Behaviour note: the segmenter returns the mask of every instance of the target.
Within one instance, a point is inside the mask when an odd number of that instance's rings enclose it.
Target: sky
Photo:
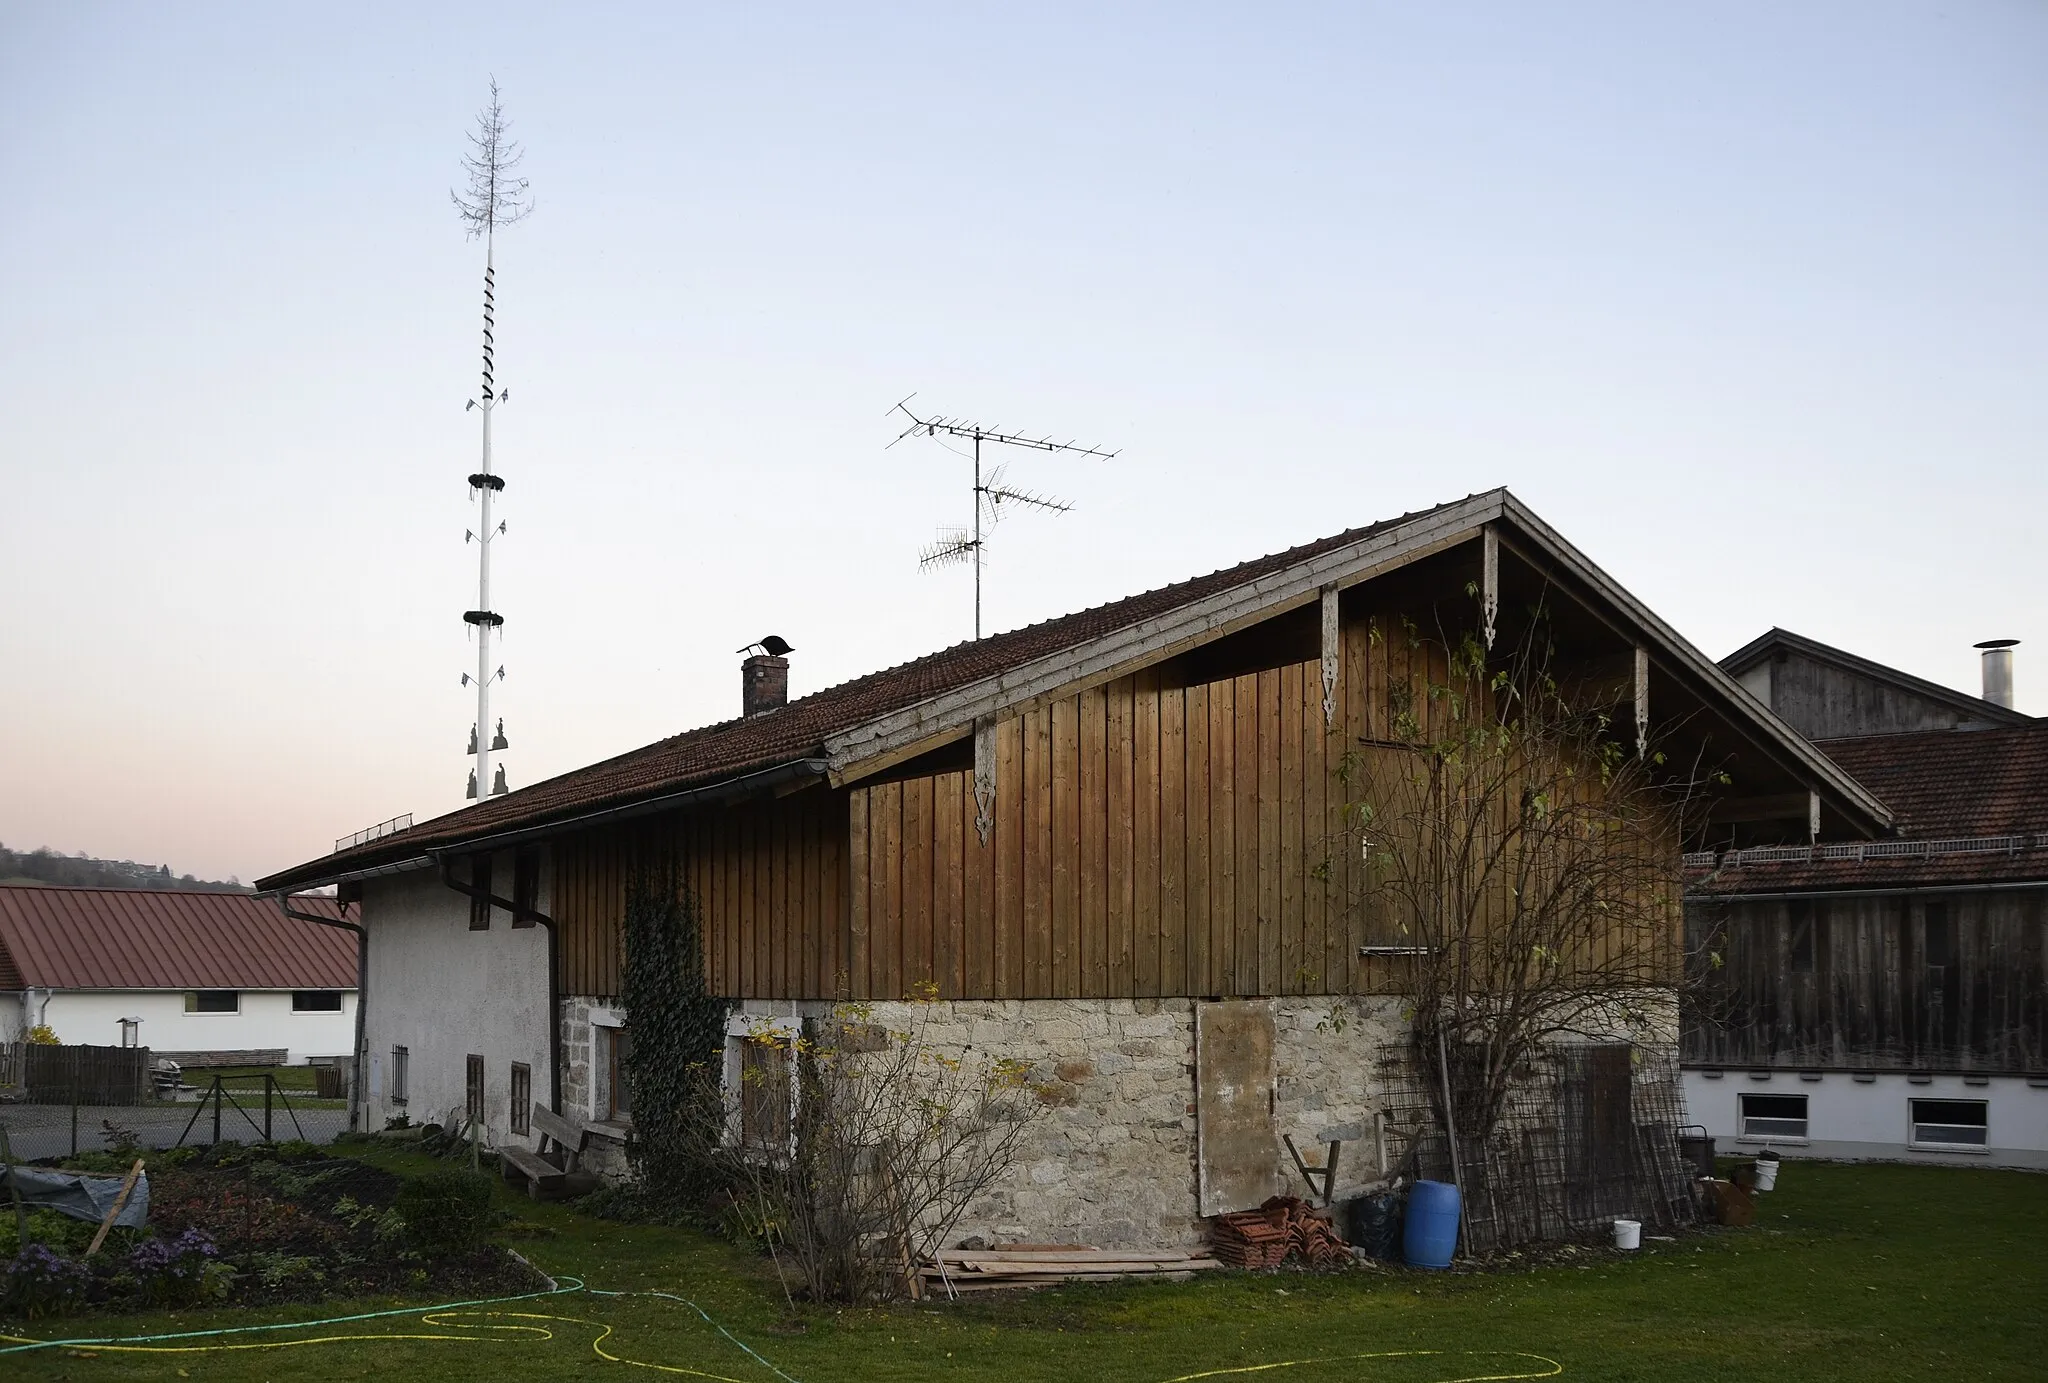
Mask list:
[[[972,633],[967,573],[919,571],[918,550],[969,517],[967,463],[928,438],[892,447],[894,402],[1117,449],[1114,460],[1019,453],[1008,478],[1075,508],[1005,519],[988,546],[987,627],[1029,623],[1501,484],[1715,658],[1776,624],[1967,691],[1978,689],[1976,640],[2015,637],[2019,707],[2048,715],[2048,602],[2042,596],[2048,349],[2048,7],[2031,1],[1501,4],[546,6],[5,5],[0,23],[0,840],[249,879],[325,854],[335,838],[394,815],[459,808],[469,761],[473,502],[482,256],[449,205],[466,133],[496,76],[537,209],[499,239],[497,469],[507,477],[492,604],[506,616],[499,691],[515,788],[738,712],[738,647],[773,631],[791,642],[794,696],[955,643]]]

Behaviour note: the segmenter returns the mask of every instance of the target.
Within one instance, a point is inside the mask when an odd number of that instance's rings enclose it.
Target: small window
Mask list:
[[[1744,1094],[1740,1096],[1740,1137],[1747,1139],[1778,1140],[1805,1140],[1808,1135],[1807,1095]]]
[[[405,1106],[408,1097],[409,1048],[402,1045],[395,1045],[391,1051],[391,1080],[390,1103],[397,1106]]]
[[[751,1035],[740,1040],[740,1136],[742,1144],[752,1147],[772,1147],[786,1144],[790,1138],[791,1106],[789,1048],[787,1040],[778,1035]]]
[[[512,926],[516,928],[530,928],[535,925],[539,896],[539,853],[536,849],[526,848],[516,852],[514,858],[514,878],[513,901],[515,905]]]
[[[489,930],[491,915],[490,895],[492,879],[491,858],[488,852],[471,857],[471,883],[477,893],[470,898],[470,930]]]
[[[234,1014],[239,1012],[239,991],[233,990],[188,991],[184,997],[184,1012],[194,1014]]]
[[[630,1032],[627,1028],[609,1027],[598,1030],[604,1034],[607,1064],[608,1085],[603,1118],[617,1120],[631,1117],[631,1095],[627,1067],[631,1046]]]
[[[530,1135],[531,1083],[531,1069],[528,1063],[511,1063],[509,1085],[511,1102],[509,1114],[510,1131],[515,1135],[524,1136]]]
[[[1813,907],[1810,901],[1801,900],[1790,904],[1789,933],[1791,970],[1795,973],[1813,973],[1815,969],[1815,945]]]
[[[1910,1143],[1915,1147],[1941,1150],[1982,1151],[1988,1148],[1988,1101],[1912,1099],[1910,1103],[1911,1134]]]
[[[1924,908],[1924,964],[1931,968],[1945,968],[1952,964],[1952,938],[1947,904],[1940,902],[1929,902]]]
[[[482,1055],[471,1054],[466,1057],[466,1113],[469,1120],[476,1125],[482,1123],[484,1118],[485,1083],[485,1064]]]
[[[292,1011],[302,1013],[339,1013],[342,1009],[342,995],[340,991],[294,991],[292,997]]]

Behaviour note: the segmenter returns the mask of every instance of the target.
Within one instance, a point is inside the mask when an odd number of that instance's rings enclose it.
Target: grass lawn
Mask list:
[[[374,1378],[549,1379],[625,1376],[618,1362],[652,1365],[678,1375],[767,1383],[783,1380],[988,1380],[992,1383],[1159,1383],[1196,1376],[1283,1379],[1288,1383],[1417,1383],[1548,1376],[1577,1380],[2041,1379],[2048,1376],[2048,1176],[1963,1168],[1787,1164],[1777,1191],[1763,1198],[1755,1230],[1716,1230],[1626,1256],[1589,1253],[1581,1264],[1478,1276],[1359,1271],[1336,1276],[1216,1274],[1190,1283],[1088,1287],[883,1310],[791,1312],[759,1259],[695,1235],[594,1222],[508,1196],[519,1213],[558,1232],[515,1245],[547,1270],[611,1291],[662,1291],[688,1296],[767,1363],[752,1358],[685,1305],[657,1298],[576,1293],[425,1318],[416,1312],[358,1323],[188,1342],[195,1345],[340,1340],[232,1352],[129,1354],[81,1349],[0,1355],[0,1376],[10,1380],[179,1378],[273,1380]],[[343,1314],[332,1308],[66,1320],[0,1331],[46,1337],[145,1333]],[[411,1155],[380,1151],[375,1160],[399,1170],[420,1164]],[[359,1311],[405,1304],[383,1301],[348,1304]]]

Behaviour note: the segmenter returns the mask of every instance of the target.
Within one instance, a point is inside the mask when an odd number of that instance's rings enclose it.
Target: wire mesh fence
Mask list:
[[[1676,1054],[1622,1043],[1555,1047],[1516,1080],[1488,1128],[1482,1115],[1461,1119],[1455,1160],[1444,1124],[1441,1085],[1404,1047],[1389,1048],[1380,1061],[1391,1156],[1406,1175],[1460,1184],[1467,1245],[1484,1253],[1538,1242],[1604,1236],[1618,1217],[1667,1228],[1694,1223],[1693,1167],[1681,1153],[1678,1131],[1687,1123]],[[1453,1117],[1480,1104],[1460,1090],[1453,1074]]]
[[[250,1143],[297,1140],[324,1145],[348,1128],[348,1109],[337,1101],[312,1098],[279,1085],[273,1077],[262,1073],[241,1076],[215,1076],[182,1098],[140,1100],[115,1104],[96,1102],[87,1097],[61,1103],[0,1101],[0,1126],[6,1127],[15,1157],[30,1161],[132,1146],[147,1149],[209,1145],[220,1142]]]

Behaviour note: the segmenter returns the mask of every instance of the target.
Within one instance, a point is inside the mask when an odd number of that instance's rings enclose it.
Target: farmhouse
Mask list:
[[[1718,1137],[1789,1154],[2048,1167],[2048,724],[2011,709],[2009,655],[2002,641],[1986,649],[1985,697],[1969,696],[1779,629],[1725,659],[1724,667],[1894,811],[1896,836],[1881,842],[1730,848],[1691,856],[1687,922],[1695,949],[1724,955],[1684,1028],[1685,1085],[1691,1111]]]
[[[27,885],[0,887],[0,1041],[19,1041],[31,1027],[48,1026],[63,1043],[149,1047],[154,1057],[192,1065],[282,1064],[347,1059],[354,1047],[357,965],[355,940],[344,931],[288,919],[269,901],[249,894]],[[330,919],[339,915],[333,899],[305,899],[304,908]]]
[[[1357,898],[1358,851],[1345,843],[1356,756],[1382,751],[1422,681],[1464,633],[1512,641],[1540,615],[1563,676],[1613,708],[1617,736],[1632,744],[1657,727],[1675,762],[1713,762],[1726,785],[1714,817],[1759,840],[1872,839],[1890,827],[1887,809],[1507,492],[1495,491],[1335,536],[1094,609],[966,644],[790,702],[787,659],[756,654],[743,665],[744,714],[262,879],[271,894],[333,884],[360,907],[368,945],[365,1119],[476,1117],[499,1144],[529,1138],[528,1100],[551,1104],[622,1140],[632,1115],[618,1071],[632,1016],[620,1009],[622,915],[636,860],[676,858],[703,917],[709,982],[753,1020],[797,1024],[843,1000],[890,1008],[928,986],[935,1026],[949,1041],[1056,1071],[1064,1095],[1023,1163],[983,1210],[991,1233],[1117,1244],[1186,1242],[1199,1215],[1253,1205],[1295,1176],[1281,1143],[1372,1118],[1382,1058],[1405,1037],[1400,1001],[1413,948]],[[1673,837],[1658,923],[1677,952],[1680,840]],[[1372,1155],[1353,1154],[1340,1179],[1378,1176]]]

